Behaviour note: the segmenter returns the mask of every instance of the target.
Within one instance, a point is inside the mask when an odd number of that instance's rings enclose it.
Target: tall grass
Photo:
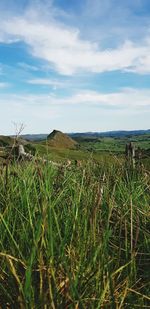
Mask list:
[[[122,163],[114,162],[96,165],[91,160],[82,167],[73,166],[69,169],[61,168],[55,169],[51,166],[32,162],[11,166],[7,172],[7,185],[5,180],[6,174],[4,169],[0,177],[0,304],[2,308],[119,308],[150,308],[150,272],[149,268],[150,260],[150,214],[149,210],[150,202],[150,180],[147,174],[137,170],[129,171]]]

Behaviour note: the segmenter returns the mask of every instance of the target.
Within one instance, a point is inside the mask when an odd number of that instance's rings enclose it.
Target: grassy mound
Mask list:
[[[47,139],[48,145],[52,147],[59,148],[72,149],[76,148],[77,142],[75,141],[66,134],[63,133],[59,131],[55,130],[54,129],[52,133],[48,135]]]

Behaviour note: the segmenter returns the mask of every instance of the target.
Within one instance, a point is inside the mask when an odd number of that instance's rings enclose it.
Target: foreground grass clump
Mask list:
[[[150,201],[150,183],[149,176],[144,172],[135,170],[128,172],[123,163],[115,162],[96,165],[90,162],[81,167],[72,167],[68,169],[63,168],[55,169],[51,166],[33,163],[24,163],[12,166],[8,169],[7,173],[3,170],[0,177],[0,303],[2,308],[112,308],[148,308],[150,304],[150,272],[149,268],[150,256],[150,215],[149,211]]]

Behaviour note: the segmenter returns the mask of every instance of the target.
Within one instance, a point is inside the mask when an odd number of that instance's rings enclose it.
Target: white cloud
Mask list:
[[[148,109],[149,111],[150,105],[150,90],[143,89],[124,88],[118,92],[106,93],[85,90],[74,94],[72,96],[68,96],[61,98],[51,93],[47,95],[42,94],[38,95],[28,94],[21,95],[9,94],[4,94],[0,98],[0,104],[8,105],[10,101],[14,108],[26,106],[29,108],[32,106],[35,110],[40,106],[42,110],[43,107],[50,108],[54,106],[56,107],[78,105],[82,106],[87,105],[92,107],[97,106],[98,108],[107,109],[109,107],[115,108],[115,110],[123,109],[128,111],[132,109],[135,111],[137,110]]]
[[[12,43],[13,41],[22,41],[27,44],[32,55],[48,62],[50,66],[56,70],[61,74],[71,75],[79,71],[97,73],[116,70],[137,72],[138,73],[150,73],[150,38],[146,38],[137,44],[130,41],[126,41],[121,45],[115,48],[112,48],[105,50],[99,47],[98,42],[94,44],[92,42],[81,39],[79,29],[70,28],[51,19],[51,21],[41,21],[39,16],[30,12],[21,17],[13,18],[9,20],[2,20],[0,27],[0,38],[7,43]]]
[[[0,89],[9,87],[9,83],[4,82],[0,82]]]
[[[14,134],[14,130],[13,123],[23,123],[27,133],[33,133],[49,132],[55,128],[65,131],[101,131],[123,129],[130,129],[149,128],[150,96],[150,90],[140,89],[123,89],[120,92],[104,93],[85,91],[80,92],[68,97],[61,98],[52,94],[46,95],[39,95],[23,94],[25,95],[4,94],[0,96],[0,116],[1,130],[0,134]]]
[[[77,104],[81,105],[84,104],[89,105],[92,107],[95,105],[101,108],[106,109],[111,107],[119,110],[122,109],[129,111],[130,108],[136,112],[136,111],[144,109],[148,109],[149,111],[150,105],[150,90],[142,89],[143,90],[133,89],[128,88],[126,89],[122,89],[120,92],[104,93],[95,92],[86,90],[76,94],[74,96],[67,98],[56,100],[58,99],[54,98],[54,102],[56,103],[71,104]]]
[[[62,88],[66,87],[67,84],[68,86],[68,82],[66,81],[63,82],[63,81],[49,79],[39,78],[35,78],[37,79],[33,79],[26,81],[30,84],[37,85],[46,86],[50,86],[54,88],[52,89]]]
[[[133,64],[126,69],[126,71],[135,73],[144,74],[150,74],[150,39],[148,40],[147,41],[147,48],[145,48],[145,55],[142,56],[138,58],[134,66],[134,64]]]

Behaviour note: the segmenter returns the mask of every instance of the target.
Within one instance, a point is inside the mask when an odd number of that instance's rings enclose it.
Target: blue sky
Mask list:
[[[130,1],[108,0],[1,0],[0,5],[0,124],[0,134],[14,134],[17,126],[23,123],[25,128],[23,133],[48,133],[54,129],[58,129],[64,132],[71,132],[144,129],[150,129],[150,0],[134,0]]]

